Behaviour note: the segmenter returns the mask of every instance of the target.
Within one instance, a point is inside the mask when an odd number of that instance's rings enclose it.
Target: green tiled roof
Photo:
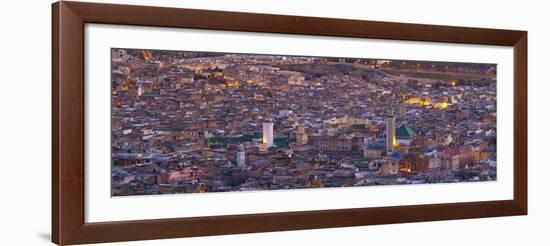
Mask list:
[[[262,133],[260,132],[255,132],[254,134],[250,134],[244,135],[237,137],[214,137],[210,138],[210,142],[214,144],[221,144],[225,145],[232,144],[239,144],[252,141],[253,139],[257,139],[262,138]]]
[[[293,138],[284,137],[280,138],[275,138],[274,140],[274,144],[279,148],[288,148],[290,143],[296,142],[296,138]]]
[[[352,127],[354,129],[366,129],[366,126],[363,124],[353,124]]]
[[[142,96],[147,97],[156,97],[160,96],[160,92],[146,92],[142,94]]]
[[[416,133],[411,129],[404,124],[401,125],[401,126],[396,129],[396,137],[400,138],[412,138],[416,136]]]
[[[224,145],[235,144],[240,144],[246,142],[250,142],[254,140],[252,139],[261,139],[264,135],[260,132],[256,132],[253,134],[248,134],[237,137],[213,137],[209,139],[211,144],[219,144]],[[290,143],[292,143],[296,142],[296,138],[282,137],[280,138],[276,138],[274,139],[274,143],[277,148],[288,148]]]

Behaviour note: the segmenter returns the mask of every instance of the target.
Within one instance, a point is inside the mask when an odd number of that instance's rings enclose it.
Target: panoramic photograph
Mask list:
[[[312,188],[351,187],[496,181],[497,177],[496,162],[497,64],[402,60],[375,58],[325,57],[138,49],[111,48],[111,196],[279,190]]]

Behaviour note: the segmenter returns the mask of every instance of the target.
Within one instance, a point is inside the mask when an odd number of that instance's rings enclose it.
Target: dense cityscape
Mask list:
[[[348,58],[315,57],[126,49],[112,48],[111,53],[111,102],[112,196],[159,194],[270,190],[309,188],[490,181],[496,180],[496,65],[490,64]]]

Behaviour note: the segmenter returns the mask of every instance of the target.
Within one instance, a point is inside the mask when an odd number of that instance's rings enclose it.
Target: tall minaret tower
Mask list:
[[[399,117],[402,121],[405,117],[406,111],[406,106],[404,101],[404,97],[402,96],[400,96],[399,103],[399,107],[398,111],[399,109],[398,115],[399,113]]]
[[[246,163],[246,155],[244,146],[241,143],[238,148],[237,155],[237,166],[240,167],[245,167]]]
[[[267,123],[263,123],[263,142],[265,145],[266,143],[268,148],[273,146],[273,122],[265,122]]]
[[[141,97],[143,94],[143,90],[141,85],[141,83],[138,87],[137,93],[138,97]]]
[[[386,150],[389,154],[393,152],[394,145],[396,140],[395,139],[395,129],[396,131],[395,124],[395,117],[393,113],[393,109],[390,109],[388,113],[386,125]]]

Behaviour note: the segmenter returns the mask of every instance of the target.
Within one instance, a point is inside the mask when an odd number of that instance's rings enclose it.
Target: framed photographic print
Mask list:
[[[367,225],[519,215],[527,215],[527,31],[522,31],[229,12],[61,1],[53,4],[52,25],[52,239],[59,245]]]

